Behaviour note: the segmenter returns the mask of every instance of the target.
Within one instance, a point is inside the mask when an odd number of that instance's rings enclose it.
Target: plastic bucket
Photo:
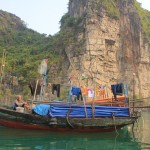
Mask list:
[[[16,111],[19,112],[24,112],[24,108],[22,107],[16,107]]]

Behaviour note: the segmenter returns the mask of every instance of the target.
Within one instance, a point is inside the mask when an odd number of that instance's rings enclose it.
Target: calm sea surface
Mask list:
[[[0,128],[0,150],[150,150],[150,110],[149,110],[142,112],[142,117],[139,119],[138,124],[135,124],[134,131],[132,133],[131,126],[127,126],[129,127],[116,132],[106,133],[59,133],[40,131],[20,130],[1,127]]]

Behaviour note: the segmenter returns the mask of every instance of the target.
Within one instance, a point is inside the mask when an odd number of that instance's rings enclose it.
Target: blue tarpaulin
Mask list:
[[[40,115],[48,115],[52,117],[66,117],[68,111],[71,110],[72,110],[70,114],[69,113],[69,117],[83,118],[86,117],[85,110],[85,106],[83,105],[74,105],[70,106],[68,105],[50,104],[52,105],[44,104],[39,104],[41,105],[37,105],[34,109],[35,112]],[[127,107],[122,107],[104,106],[96,106],[98,105],[94,106],[94,117],[112,117],[113,113],[115,117],[128,117],[129,115],[129,108]],[[92,118],[92,106],[90,105],[86,105],[86,110],[88,118]]]
[[[50,106],[51,105],[45,104],[38,104],[40,105],[36,105],[33,110],[35,113],[40,115],[45,116],[49,114]]]
[[[85,110],[85,109],[84,105],[78,105],[76,106],[51,106],[50,111],[50,116],[55,117],[66,117],[67,112],[71,109],[72,111],[69,115],[69,117],[73,117],[82,118],[86,117]],[[115,115],[113,116],[120,117],[125,117],[129,116],[129,108],[127,107],[120,107],[104,106],[94,106],[94,117],[112,117],[113,113]],[[90,105],[86,105],[86,109],[87,115],[90,119],[92,116],[92,106]]]

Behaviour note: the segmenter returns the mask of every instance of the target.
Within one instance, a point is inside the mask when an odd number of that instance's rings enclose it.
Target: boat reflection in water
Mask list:
[[[149,150],[150,148],[150,128],[149,130],[150,126],[150,109],[147,109],[142,111],[142,115],[140,119],[138,120],[138,124],[135,124],[134,128],[134,132],[133,133],[130,125],[128,128],[128,130],[130,134],[132,139],[138,141],[140,144],[140,149],[143,150],[143,149],[146,150],[144,149]]]
[[[117,136],[115,132],[111,133],[97,134],[88,134],[70,133],[65,134],[63,133],[60,134],[56,133],[45,133],[39,132],[41,133],[31,132],[29,131],[27,132],[23,130],[2,129],[1,129],[0,145],[0,149],[14,149],[18,150],[23,149],[29,150],[28,149],[49,150],[81,150],[79,149],[88,150],[102,150],[123,149],[130,149],[134,148],[135,150],[140,149],[141,146],[135,141],[133,140],[132,139],[128,131],[126,130],[119,131],[119,135]],[[7,135],[6,137],[6,133],[7,131]]]

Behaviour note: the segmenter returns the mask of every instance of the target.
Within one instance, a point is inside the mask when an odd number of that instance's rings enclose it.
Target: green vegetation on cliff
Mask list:
[[[149,43],[150,43],[150,11],[147,10],[142,8],[140,3],[139,3],[135,0],[134,1],[134,5],[137,12],[140,17],[142,28],[142,29],[144,33],[145,41]]]
[[[47,55],[49,59],[49,70],[54,69],[49,73],[50,79],[59,75],[64,76],[67,71],[69,63],[63,61],[67,58],[65,51],[69,51],[73,50],[72,53],[79,53],[83,51],[85,42],[84,40],[86,35],[85,34],[84,19],[86,19],[85,16],[79,18],[75,18],[71,16],[67,13],[63,16],[61,20],[60,19],[61,28],[60,32],[53,36],[49,35],[41,34],[33,30],[27,28],[25,23],[18,17],[14,15],[7,12],[1,10],[0,13],[0,56],[0,67],[1,65],[1,60],[3,49],[6,49],[6,61],[5,72],[10,73],[18,77],[21,84],[24,90],[24,94],[26,94],[26,87],[30,80],[36,77],[40,77],[37,70],[39,64]],[[119,8],[116,7],[117,0],[93,0],[92,6],[97,15],[101,17],[101,11],[106,10],[107,15],[115,19],[119,19],[120,15]],[[146,39],[150,42],[150,12],[142,8],[139,3],[135,0],[134,4],[137,11],[141,19],[142,28]]]
[[[36,77],[39,77],[38,71],[38,66],[41,61],[47,56],[48,56],[49,60],[49,66],[57,63],[60,62],[61,57],[60,59],[59,53],[60,47],[58,43],[60,42],[57,37],[58,36],[50,36],[49,34],[48,38],[45,34],[41,34],[32,30],[27,28],[24,22],[18,17],[10,13],[1,10],[0,13],[0,24],[1,22],[0,31],[0,67],[2,64],[2,57],[3,49],[7,50],[6,51],[6,64],[4,70],[5,74],[10,73],[13,75],[17,76],[21,85],[27,87],[30,80]]]
[[[83,35],[84,31],[83,23],[84,21],[84,17],[77,17],[77,18],[70,16],[67,12],[62,18],[60,21],[61,25],[61,29],[59,33],[59,36],[61,36],[62,42],[63,42],[65,47],[73,47],[70,49],[73,49],[76,53],[81,52],[85,41],[84,42],[84,37],[83,39],[81,38],[82,39],[77,38],[79,34],[82,35]]]
[[[102,13],[98,11],[100,11],[100,7],[103,6],[106,11],[107,15],[112,18],[115,19],[119,19],[120,15],[119,9],[117,8],[116,4],[116,0],[94,0],[95,8],[96,8],[98,13]]]

